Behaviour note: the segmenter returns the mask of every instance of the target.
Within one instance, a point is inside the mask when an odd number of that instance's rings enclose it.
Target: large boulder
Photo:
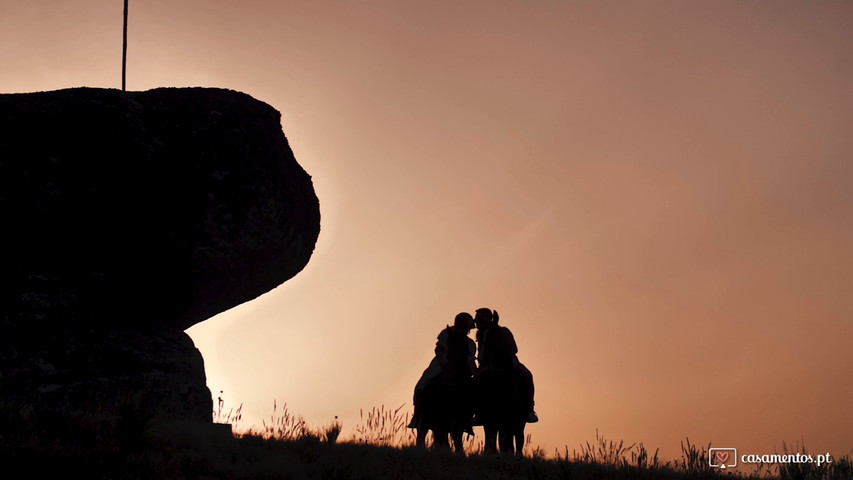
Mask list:
[[[173,402],[175,395],[193,398],[182,414],[210,420],[210,396],[205,387],[202,360],[183,330],[218,313],[263,294],[295,275],[308,263],[319,233],[319,204],[309,175],[297,163],[281,128],[279,111],[245,94],[222,89],[194,88],[126,92],[104,89],[79,88],[51,92],[0,95],[0,286],[0,399],[54,394],[65,400],[79,396],[74,390],[109,390],[110,383],[156,391],[151,401]],[[163,405],[166,410],[182,409],[175,405]]]

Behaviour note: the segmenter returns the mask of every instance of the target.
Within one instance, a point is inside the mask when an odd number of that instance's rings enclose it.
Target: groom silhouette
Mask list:
[[[526,419],[527,423],[535,423],[539,421],[538,416],[534,410],[534,386],[532,374],[517,358],[518,348],[511,331],[506,327],[498,325],[499,317],[497,312],[487,308],[481,308],[476,311],[474,322],[477,329],[476,337],[478,346],[478,359],[479,367],[477,376],[487,369],[511,369],[519,389],[520,397],[524,403],[524,407],[527,411]]]

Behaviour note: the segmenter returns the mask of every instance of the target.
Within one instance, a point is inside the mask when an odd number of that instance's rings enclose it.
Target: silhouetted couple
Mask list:
[[[532,373],[517,359],[518,347],[510,330],[506,327],[498,325],[499,317],[497,312],[487,308],[479,308],[473,317],[467,312],[459,313],[455,318],[453,326],[448,326],[439,333],[435,348],[435,356],[416,385],[414,395],[415,410],[409,428],[421,428],[421,410],[426,389],[434,382],[441,382],[452,385],[473,385],[476,393],[478,381],[490,371],[511,371],[523,409],[527,412],[526,423],[538,423],[538,417],[534,410],[534,387]],[[477,345],[468,335],[475,326]],[[480,425],[476,413],[471,425]],[[489,399],[479,399],[479,403]]]

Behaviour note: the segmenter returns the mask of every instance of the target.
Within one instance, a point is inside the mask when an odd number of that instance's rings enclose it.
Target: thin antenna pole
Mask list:
[[[127,46],[127,36],[128,14],[128,0],[124,0],[123,29],[123,41],[122,64],[122,91],[126,91],[126,68]]]

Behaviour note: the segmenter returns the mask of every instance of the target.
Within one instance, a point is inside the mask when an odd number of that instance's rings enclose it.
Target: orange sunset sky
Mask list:
[[[519,344],[519,357],[535,375],[540,423],[528,427],[534,442],[551,452],[594,440],[596,427],[607,439],[641,441],[667,458],[678,458],[681,440],[755,453],[781,452],[782,442],[804,441],[810,453],[853,454],[853,1],[582,2],[535,0],[376,1],[130,0],[128,90],[165,86],[216,86],[243,91],[281,110],[283,127],[298,161],[312,176],[321,205],[322,229],[314,256],[302,273],[269,293],[187,330],[205,357],[208,386],[231,407],[243,403],[245,427],[271,416],[274,398],[318,426],[339,416],[349,437],[363,407],[411,405],[412,388],[431,358],[436,335],[459,312],[485,306],[497,309]],[[120,88],[122,0],[0,1],[0,93],[27,92],[82,86]]]

